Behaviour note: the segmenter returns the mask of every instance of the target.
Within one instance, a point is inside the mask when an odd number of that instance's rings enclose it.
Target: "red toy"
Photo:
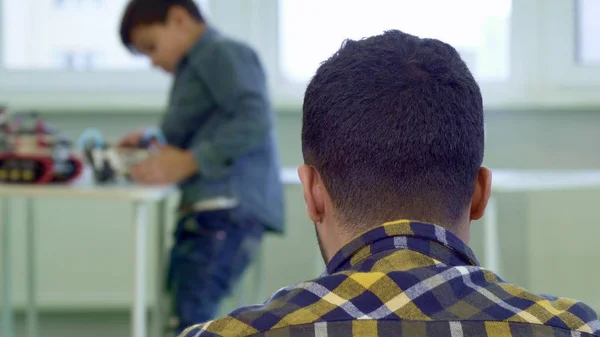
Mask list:
[[[15,115],[9,117],[7,110],[0,107],[0,183],[22,183],[31,184],[64,183],[70,182],[81,175],[83,167],[83,160],[72,151],[72,144],[69,139],[52,131],[46,124],[44,120],[33,113]]]

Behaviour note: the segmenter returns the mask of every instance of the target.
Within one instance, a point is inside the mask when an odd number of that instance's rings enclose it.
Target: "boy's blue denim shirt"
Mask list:
[[[268,231],[284,232],[284,195],[274,129],[274,114],[268,95],[266,75],[257,55],[249,46],[224,36],[210,26],[181,60],[175,72],[169,100],[169,107],[161,122],[161,130],[167,142],[171,145],[193,151],[200,172],[179,184],[182,192],[181,201],[182,206],[210,199],[224,197],[237,199],[241,207],[264,223]]]

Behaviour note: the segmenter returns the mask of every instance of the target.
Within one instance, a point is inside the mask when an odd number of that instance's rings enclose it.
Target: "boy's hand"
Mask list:
[[[192,152],[168,145],[157,144],[158,152],[149,158],[131,167],[131,177],[135,182],[144,184],[161,185],[165,185],[177,183],[191,176],[197,172],[198,168]]]

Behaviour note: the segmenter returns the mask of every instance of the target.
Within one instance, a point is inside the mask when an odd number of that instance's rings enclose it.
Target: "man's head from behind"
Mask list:
[[[468,242],[470,221],[482,217],[490,193],[491,177],[489,170],[481,167],[484,149],[484,132],[482,98],[478,85],[455,49],[439,40],[423,39],[397,31],[389,31],[380,35],[357,41],[347,40],[339,51],[321,65],[306,90],[303,109],[302,147],[305,163],[299,169],[309,216],[315,222],[320,246],[327,262],[350,237],[388,221],[407,219],[435,223],[446,227]]]
[[[205,21],[199,9],[193,0],[131,0],[124,11],[120,27],[120,34],[122,42],[129,50],[139,52],[149,57],[154,65],[168,72],[173,72],[179,61],[203,31]]]

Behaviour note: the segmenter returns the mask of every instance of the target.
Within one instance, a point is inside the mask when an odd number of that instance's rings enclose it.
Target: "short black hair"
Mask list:
[[[378,35],[359,40],[346,40],[335,54],[321,64],[306,90],[303,105],[302,148],[305,163],[318,169],[343,222],[351,225],[372,226],[403,217],[423,221],[434,221],[442,225],[453,226],[459,222],[471,200],[475,181],[483,160],[484,148],[484,122],[482,96],[478,84],[456,50],[448,44],[436,39],[421,38],[396,30],[391,30]]]
[[[120,27],[120,35],[122,43],[129,49],[132,50],[131,45],[131,34],[134,28],[143,25],[150,25],[156,23],[165,23],[169,10],[174,6],[179,6],[183,8],[195,19],[200,22],[206,22],[198,6],[194,0],[131,0],[126,7],[123,14]]]

